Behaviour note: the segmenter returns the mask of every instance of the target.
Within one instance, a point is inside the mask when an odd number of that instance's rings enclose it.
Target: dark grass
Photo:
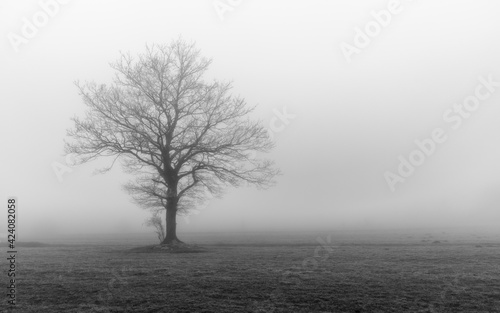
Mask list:
[[[18,302],[16,312],[248,312],[500,312],[500,245],[494,241],[461,242],[457,241],[423,242],[416,238],[405,243],[400,240],[396,243],[331,241],[331,254],[325,254],[313,240],[307,244],[282,243],[275,245],[268,243],[250,243],[225,245],[220,243],[203,244],[203,253],[135,253],[146,247],[120,246],[95,246],[37,247],[18,249]],[[5,285],[7,263],[2,261],[0,267]],[[0,311],[9,311],[4,302]],[[316,260],[316,267],[310,262]]]

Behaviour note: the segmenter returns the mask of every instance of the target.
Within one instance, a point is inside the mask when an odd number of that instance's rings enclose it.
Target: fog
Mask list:
[[[243,96],[249,105],[258,105],[252,117],[261,119],[276,140],[276,148],[268,155],[282,171],[275,186],[266,190],[250,188],[228,188],[223,198],[215,198],[178,220],[178,232],[214,231],[331,230],[347,228],[389,229],[467,227],[497,227],[500,222],[500,74],[499,3],[494,1],[359,1],[117,1],[4,1],[0,3],[2,105],[0,109],[1,166],[0,199],[15,196],[18,200],[18,234],[21,239],[89,233],[152,233],[143,223],[150,214],[133,203],[121,186],[131,178],[118,165],[105,175],[94,175],[94,170],[111,162],[105,159],[75,167],[62,151],[72,116],[83,114],[85,106],[74,84],[76,80],[108,83],[114,75],[108,64],[118,59],[120,51],[142,52],[147,43],[167,43],[180,36],[189,41],[195,41],[203,56],[214,59],[207,77],[234,81],[234,94]],[[6,214],[0,214],[1,229],[5,230]]]

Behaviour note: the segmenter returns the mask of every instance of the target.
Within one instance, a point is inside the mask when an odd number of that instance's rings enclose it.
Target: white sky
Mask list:
[[[73,83],[76,79],[109,82],[112,72],[107,64],[117,59],[120,51],[141,52],[146,43],[168,43],[180,35],[196,42],[203,55],[214,59],[209,76],[234,82],[234,92],[246,98],[249,105],[258,104],[256,115],[268,125],[274,116],[273,110],[285,110],[295,116],[283,130],[275,134],[277,148],[269,155],[283,171],[276,187],[263,191],[246,188],[227,191],[225,198],[213,200],[187,223],[180,217],[179,231],[204,230],[335,228],[341,226],[407,227],[412,226],[498,225],[500,216],[500,86],[456,130],[443,120],[444,112],[475,93],[479,75],[500,82],[500,1],[401,1],[401,11],[348,63],[339,46],[343,42],[352,45],[356,30],[376,21],[370,12],[386,9],[391,1],[217,1],[236,5],[220,19],[213,5],[215,1],[104,1],[74,0],[64,5],[25,43],[14,46],[8,36],[21,36],[25,22],[44,13],[38,1],[0,1],[0,33],[1,37],[0,82],[1,89],[0,126],[1,161],[0,200],[15,195],[19,200],[20,235],[24,236],[93,232],[151,231],[142,225],[148,213],[134,205],[120,187],[128,179],[119,166],[106,175],[92,175],[93,170],[106,162],[97,162],[74,168],[59,181],[52,167],[53,162],[64,164],[63,141],[72,116],[83,112],[84,106]],[[434,128],[442,128],[449,137],[402,183],[397,183],[392,193],[384,177],[386,171],[398,174],[399,154],[407,158],[416,147],[414,140],[429,138]],[[6,213],[0,215],[0,231],[6,228]]]

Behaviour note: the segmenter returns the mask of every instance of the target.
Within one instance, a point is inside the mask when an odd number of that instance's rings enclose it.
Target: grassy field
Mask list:
[[[188,242],[195,242],[206,248],[208,252],[184,254],[134,253],[127,251],[138,244],[62,245],[42,247],[20,247],[17,257],[17,304],[14,312],[248,312],[500,312],[500,241],[498,236],[457,236],[445,233],[399,234],[365,234],[332,232],[287,235],[283,234],[209,235],[185,235],[181,238]],[[0,265],[3,286],[7,284],[7,261],[3,256]],[[0,311],[10,312],[4,297]]]

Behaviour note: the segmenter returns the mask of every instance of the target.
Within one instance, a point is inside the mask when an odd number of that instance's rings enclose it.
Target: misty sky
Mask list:
[[[214,78],[234,81],[234,94],[243,96],[250,105],[258,105],[254,115],[270,128],[278,146],[269,156],[283,172],[276,186],[263,192],[251,188],[229,189],[223,199],[214,199],[187,220],[179,218],[179,231],[332,228],[356,226],[389,227],[483,225],[499,224],[500,217],[500,88],[496,82],[500,82],[500,3],[496,1],[373,1],[211,1],[82,1],[9,1],[0,1],[1,52],[0,67],[1,98],[0,115],[1,161],[0,200],[17,195],[19,202],[19,234],[27,236],[93,232],[148,232],[143,223],[149,213],[135,205],[121,187],[129,178],[118,165],[106,175],[93,175],[93,170],[109,163],[107,159],[77,167],[63,174],[60,182],[53,167],[55,163],[64,165],[63,142],[71,117],[82,113],[85,107],[73,83],[76,79],[108,83],[114,74],[107,63],[117,60],[120,51],[142,52],[146,43],[167,43],[181,35],[188,41],[195,41],[204,56],[214,59],[206,79]],[[418,152],[412,154],[420,164],[403,177],[398,168],[418,147],[416,140],[428,143],[435,129],[440,129],[442,142],[427,145],[431,155]],[[285,124],[276,113],[284,110],[289,116]],[[392,189],[387,181],[388,172],[397,180]],[[0,230],[5,230],[5,214],[1,213]],[[40,26],[29,29],[34,17]],[[47,2],[48,15],[40,5]]]

